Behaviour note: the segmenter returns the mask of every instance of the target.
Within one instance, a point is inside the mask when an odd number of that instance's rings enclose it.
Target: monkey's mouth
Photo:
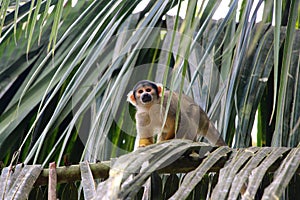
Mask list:
[[[141,99],[142,103],[146,104],[152,101],[152,96],[148,94],[145,94],[141,96]]]

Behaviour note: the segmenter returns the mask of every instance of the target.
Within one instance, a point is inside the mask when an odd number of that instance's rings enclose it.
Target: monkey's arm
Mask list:
[[[137,112],[136,114],[137,132],[139,139],[139,147],[141,147],[149,145],[154,143],[153,138],[153,133],[154,135],[153,128],[152,126],[151,128],[151,120],[149,114],[146,112]]]
[[[175,119],[169,116],[167,119],[164,127],[161,134],[158,135],[158,142],[160,142],[166,140],[173,139],[175,136]]]
[[[139,147],[143,147],[154,143],[153,136],[153,131],[148,128],[137,126],[137,132],[139,139]]]

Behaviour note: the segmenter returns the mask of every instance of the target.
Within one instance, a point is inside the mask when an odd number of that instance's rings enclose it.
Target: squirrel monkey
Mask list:
[[[166,90],[163,92],[163,85],[146,80],[142,80],[137,83],[128,95],[128,101],[136,107],[137,111],[135,116],[136,122],[137,133],[139,137],[139,145],[140,147],[149,145],[154,143],[154,136],[158,134],[157,141],[159,142],[175,138],[182,138],[196,141],[197,136],[204,136],[211,144],[219,146],[224,146],[228,145],[224,141],[215,127],[206,114],[193,100],[193,99],[183,94],[179,103],[179,94]],[[165,112],[169,97],[171,100],[165,123],[164,122]],[[180,109],[178,113],[178,121],[176,124],[176,117],[177,109]],[[162,98],[162,94],[164,95],[163,102],[161,102]]]

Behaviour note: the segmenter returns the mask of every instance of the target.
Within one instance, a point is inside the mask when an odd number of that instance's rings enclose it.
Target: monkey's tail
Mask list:
[[[226,142],[224,140],[217,129],[216,129],[214,125],[210,120],[209,123],[207,132],[206,137],[211,144],[218,146],[227,146]]]

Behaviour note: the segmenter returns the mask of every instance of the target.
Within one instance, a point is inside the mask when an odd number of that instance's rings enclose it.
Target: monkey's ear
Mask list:
[[[159,97],[163,96],[162,95],[163,89],[163,85],[159,83],[157,83],[158,93]]]
[[[127,96],[127,101],[131,103],[132,105],[136,106],[136,101],[134,96],[133,91],[130,91]]]

